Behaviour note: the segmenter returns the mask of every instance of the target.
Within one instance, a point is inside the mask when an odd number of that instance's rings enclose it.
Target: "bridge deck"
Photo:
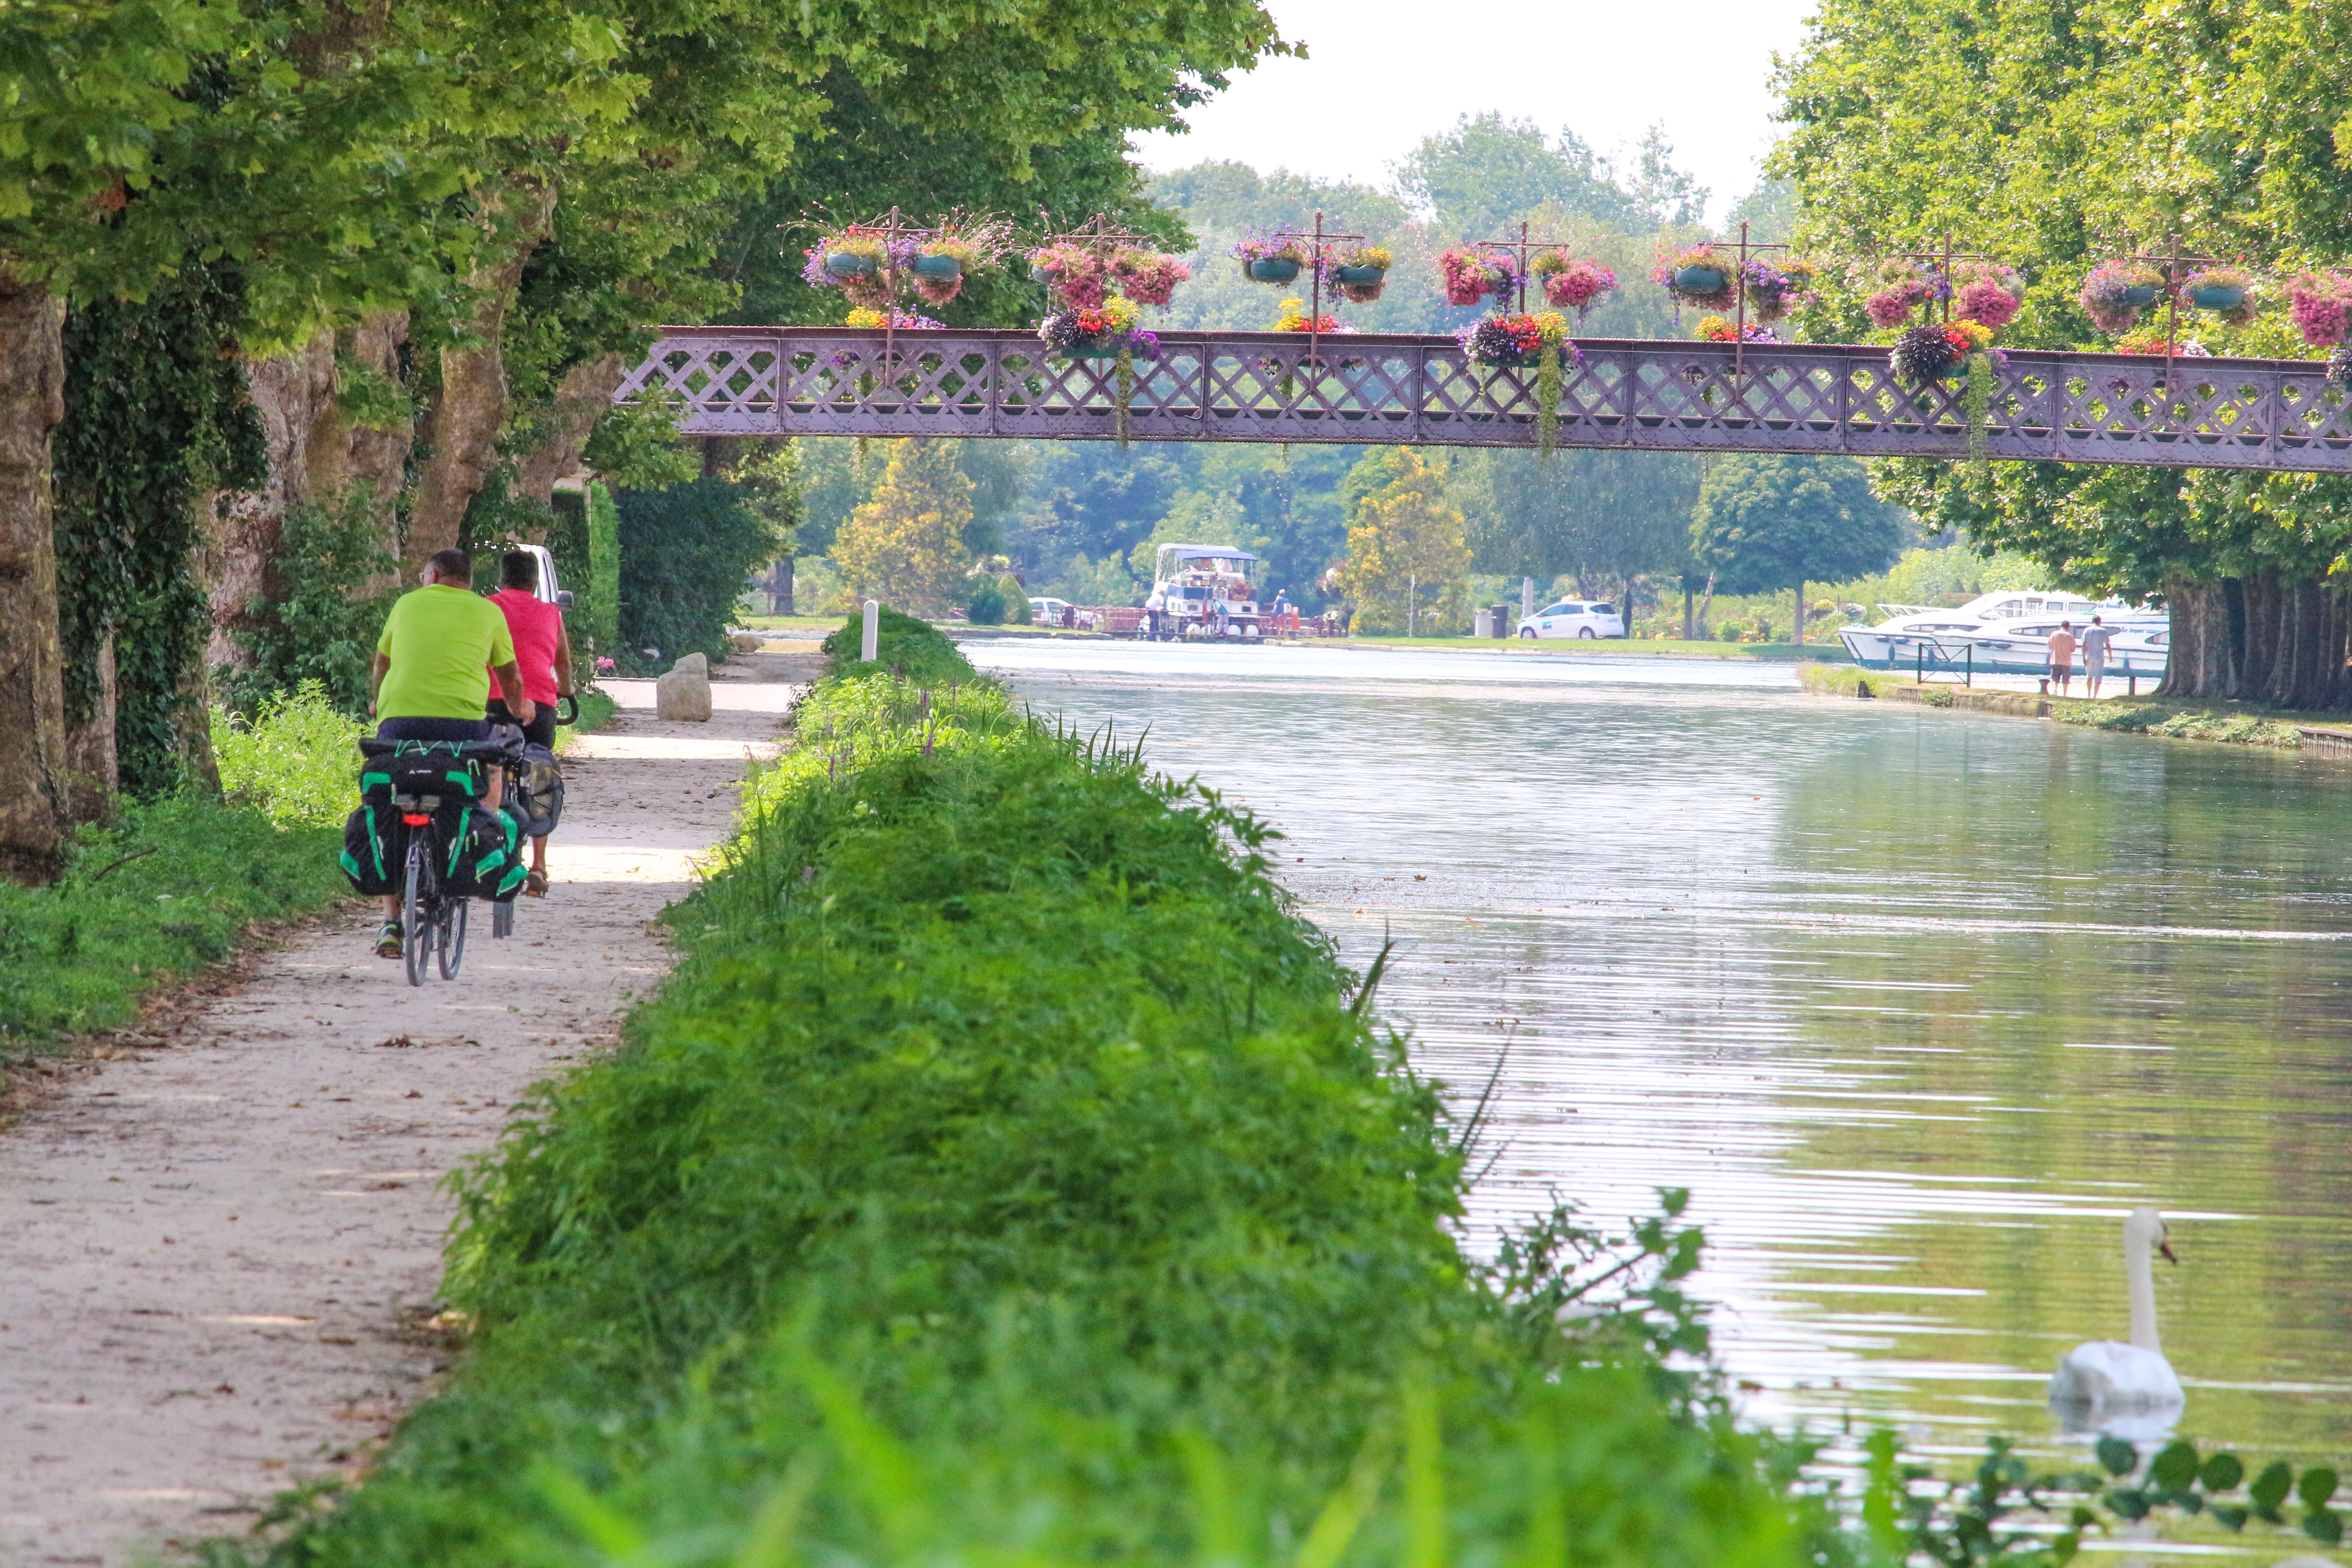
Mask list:
[[[1116,362],[1051,359],[1030,332],[955,329],[885,333],[851,328],[665,328],[648,358],[625,377],[615,402],[673,401],[686,433],[1107,440],[1118,434]],[[1447,337],[1351,334],[1310,343],[1298,333],[1161,332],[1160,359],[1136,362],[1127,428],[1133,439],[1530,447],[1537,444],[1536,371],[1481,369]],[[1968,449],[1964,379],[1913,391],[1894,382],[1884,348],[1854,345],[1748,345],[1738,369],[1731,344],[1632,340],[1580,340],[1583,359],[1563,374],[1556,439],[1560,447],[1965,458]],[[1988,448],[1994,458],[2309,471],[2352,471],[2352,408],[2315,362],[2211,358],[2165,361],[2139,355],[2012,350],[1990,402]]]

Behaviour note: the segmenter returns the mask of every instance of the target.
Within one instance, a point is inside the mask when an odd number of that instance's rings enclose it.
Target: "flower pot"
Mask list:
[[[2155,285],[2136,285],[2124,289],[2122,296],[2124,306],[2135,310],[2147,308],[2156,301],[2158,290]]]
[[[1721,293],[1728,283],[1728,275],[1722,269],[1711,267],[1686,267],[1677,270],[1672,277],[1676,291],[1694,296],[1710,296]]]
[[[1245,264],[1246,275],[1254,280],[1272,284],[1286,284],[1296,280],[1301,269],[1301,265],[1297,260],[1286,258],[1270,257],[1252,259]]]
[[[872,258],[856,253],[835,252],[827,255],[824,265],[826,272],[838,279],[856,279],[873,277],[878,268]]]
[[[1356,266],[1340,266],[1333,268],[1333,279],[1343,287],[1363,287],[1380,284],[1384,281],[1386,268],[1360,265]]]
[[[2188,290],[2189,300],[2195,308],[2210,311],[2225,312],[2236,310],[2243,305],[2248,291],[2244,287],[2231,285],[2205,285]]]
[[[957,279],[961,276],[962,264],[959,257],[943,254],[919,255],[911,266],[916,277],[935,280]]]

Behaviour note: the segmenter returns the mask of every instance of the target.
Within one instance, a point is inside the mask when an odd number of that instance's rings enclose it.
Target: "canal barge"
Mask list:
[[[1140,640],[1257,640],[1267,635],[1269,616],[1262,611],[1248,573],[1262,558],[1234,546],[1165,542],[1155,552],[1154,585],[1134,635]]]

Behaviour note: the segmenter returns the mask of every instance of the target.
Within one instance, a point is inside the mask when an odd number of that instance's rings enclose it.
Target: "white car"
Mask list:
[[[1558,602],[1518,622],[1517,635],[1523,638],[1622,638],[1626,633],[1618,610],[1609,603],[1574,600]]]
[[[1031,597],[1029,602],[1033,624],[1057,627],[1063,625],[1065,613],[1072,607],[1070,602],[1055,597]]]

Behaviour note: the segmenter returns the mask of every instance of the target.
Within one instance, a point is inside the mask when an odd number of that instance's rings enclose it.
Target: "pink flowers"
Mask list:
[[[1864,310],[1874,326],[1884,331],[1901,326],[1907,322],[1914,310],[1932,297],[1932,289],[1923,282],[1910,282],[1897,285],[1874,293],[1864,301]]]
[[[2348,327],[2352,327],[2352,278],[2333,274],[2304,274],[2292,279],[2287,285],[2291,318],[2308,345],[2321,347],[2338,345],[2346,341]]]
[[[1531,268],[1540,280],[1546,300],[1554,306],[1574,309],[1583,313],[1618,286],[1614,271],[1591,259],[1569,258],[1563,251],[1552,250],[1537,257]]]
[[[1172,258],[1134,249],[1123,249],[1114,253],[1109,265],[1110,273],[1119,279],[1121,290],[1130,300],[1142,305],[1161,306],[1168,304],[1177,285],[1190,279],[1189,268]]]
[[[1958,297],[1957,303],[1961,313],[1997,331],[2012,320],[2020,308],[2020,301],[1998,284],[1988,279],[1980,279],[1966,284]]]
[[[1499,299],[1509,293],[1517,279],[1511,258],[1501,255],[1456,246],[1443,252],[1439,258],[1442,284],[1449,305],[1474,306],[1490,293]]]

